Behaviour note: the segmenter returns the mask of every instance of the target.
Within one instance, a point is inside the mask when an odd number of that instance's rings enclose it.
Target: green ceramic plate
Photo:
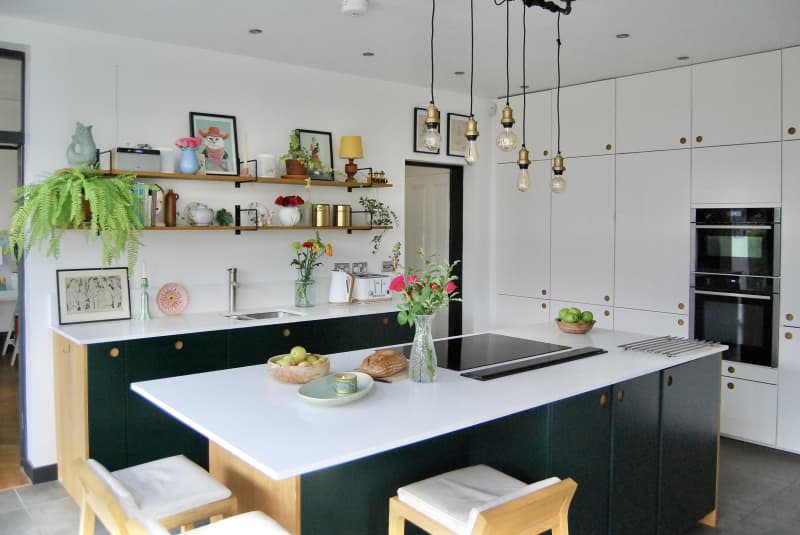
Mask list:
[[[335,385],[334,373],[311,381],[302,386],[298,391],[298,395],[307,402],[311,404],[325,406],[338,406],[353,402],[364,397],[373,387],[374,381],[372,377],[362,372],[349,372],[357,375],[357,391],[352,394],[336,394]]]

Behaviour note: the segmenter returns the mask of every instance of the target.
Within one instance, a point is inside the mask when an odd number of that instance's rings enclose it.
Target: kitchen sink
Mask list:
[[[265,319],[274,319],[300,317],[304,314],[283,310],[270,310],[259,312],[230,314],[226,314],[223,316],[243,321]]]

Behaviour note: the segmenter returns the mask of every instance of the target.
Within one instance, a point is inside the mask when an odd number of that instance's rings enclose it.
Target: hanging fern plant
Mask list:
[[[127,246],[127,263],[130,270],[136,265],[143,221],[140,204],[132,189],[135,177],[126,173],[107,178],[99,171],[87,168],[58,170],[42,182],[22,186],[16,190],[18,206],[11,218],[8,233],[8,249],[16,253],[18,258],[35,246],[47,243],[46,255],[58,258],[60,250],[60,240],[66,230],[84,228],[88,240],[93,240],[100,236],[102,243],[102,263],[107,264],[120,257]],[[84,211],[84,199],[88,202],[92,214],[87,222]]]

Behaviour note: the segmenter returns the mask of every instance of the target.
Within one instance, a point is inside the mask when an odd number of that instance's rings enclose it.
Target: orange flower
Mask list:
[[[331,244],[330,243],[325,246],[325,254],[328,256],[333,256],[333,249]]]

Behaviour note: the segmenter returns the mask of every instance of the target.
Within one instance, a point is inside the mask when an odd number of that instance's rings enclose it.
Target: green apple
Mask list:
[[[289,354],[292,360],[296,364],[303,362],[306,358],[308,354],[306,350],[303,346],[295,346],[291,348],[291,349]]]
[[[569,311],[569,309],[567,308],[561,308],[558,313],[559,319],[564,320],[564,318]]]
[[[583,323],[591,323],[593,320],[593,314],[592,312],[587,310],[588,311],[584,311],[581,313],[580,322]]]
[[[581,311],[581,310],[575,307],[571,307],[567,310],[571,313],[575,314],[576,316],[580,317]]]
[[[569,311],[561,321],[565,323],[570,323],[570,324],[578,322],[579,317],[580,316],[570,311]]]
[[[276,361],[276,363],[280,365],[281,366],[292,366],[294,363],[290,356],[287,355]]]
[[[316,356],[312,355],[308,355],[305,360],[305,362],[309,363],[310,365],[314,365],[318,363],[318,359]]]

